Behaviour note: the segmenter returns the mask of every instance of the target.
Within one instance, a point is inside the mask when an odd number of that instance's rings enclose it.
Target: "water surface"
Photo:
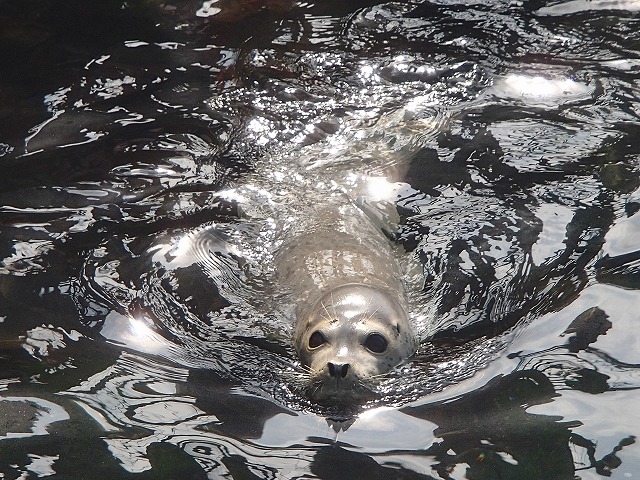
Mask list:
[[[635,323],[640,305],[640,187],[639,10],[637,1],[546,2],[472,1],[395,2],[187,1],[164,3],[160,1],[32,3],[1,1],[0,150],[0,472],[4,478],[356,478],[549,479],[634,478],[640,474],[638,395],[640,342]],[[416,356],[377,385],[375,398],[347,411],[313,403],[299,389],[300,369],[290,343],[294,300],[276,275],[278,247],[314,222],[318,208],[361,208],[390,239],[422,344]]]

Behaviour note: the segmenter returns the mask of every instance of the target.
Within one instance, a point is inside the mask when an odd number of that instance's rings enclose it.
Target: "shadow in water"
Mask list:
[[[595,458],[595,443],[573,432],[573,428],[580,426],[580,421],[565,421],[560,417],[532,414],[527,411],[530,407],[550,402],[557,396],[552,383],[542,372],[535,370],[521,370],[501,378],[494,378],[485,386],[478,390],[453,401],[439,404],[402,408],[406,414],[430,421],[438,425],[434,433],[439,439],[421,454],[435,459],[434,469],[441,478],[449,478],[455,468],[466,468],[466,478],[537,479],[573,479],[577,470],[574,457],[575,450],[584,448],[590,463],[583,468],[594,468],[599,473],[605,475],[620,465],[620,461],[615,455],[622,447],[636,442],[634,437],[623,438],[612,452],[599,459]]]

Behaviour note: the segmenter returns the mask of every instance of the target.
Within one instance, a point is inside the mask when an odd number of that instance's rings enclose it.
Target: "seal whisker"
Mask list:
[[[380,309],[379,305],[378,307],[369,314],[368,313],[367,319],[373,319],[375,314],[380,310]]]
[[[318,394],[321,390],[323,385],[322,382],[318,381],[311,385],[308,391],[309,393],[312,397]]]
[[[302,363],[297,363],[293,365],[294,370],[300,372],[304,372],[310,374],[312,370],[310,366]]]
[[[329,320],[331,319],[331,315],[329,312],[327,306],[323,303],[325,302],[321,302],[322,310],[323,308],[324,313],[326,313],[326,317],[323,317],[327,320]]]
[[[379,307],[374,310],[366,315],[363,319],[366,322],[370,322],[374,320],[375,318],[375,314],[379,311]]]

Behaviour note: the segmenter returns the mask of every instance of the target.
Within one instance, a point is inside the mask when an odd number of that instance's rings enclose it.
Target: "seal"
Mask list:
[[[277,255],[278,274],[286,280],[295,300],[295,325],[293,331],[293,344],[308,377],[305,387],[307,395],[314,400],[326,403],[346,403],[369,395],[377,380],[412,355],[417,347],[416,335],[408,315],[401,275],[389,242],[361,209],[348,200],[338,205],[319,206],[293,231]]]

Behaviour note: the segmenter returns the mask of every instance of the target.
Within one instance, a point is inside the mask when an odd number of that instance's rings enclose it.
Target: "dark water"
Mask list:
[[[282,479],[305,478],[579,479],[639,477],[640,388],[640,213],[640,4],[636,0],[374,2],[210,1],[3,1],[0,11],[0,478],[187,478]],[[314,404],[300,392],[299,368],[290,341],[293,301],[276,276],[274,257],[279,245],[313,221],[317,206],[352,202],[373,217],[392,240],[422,344],[416,357],[378,384],[375,398],[349,412]]]

